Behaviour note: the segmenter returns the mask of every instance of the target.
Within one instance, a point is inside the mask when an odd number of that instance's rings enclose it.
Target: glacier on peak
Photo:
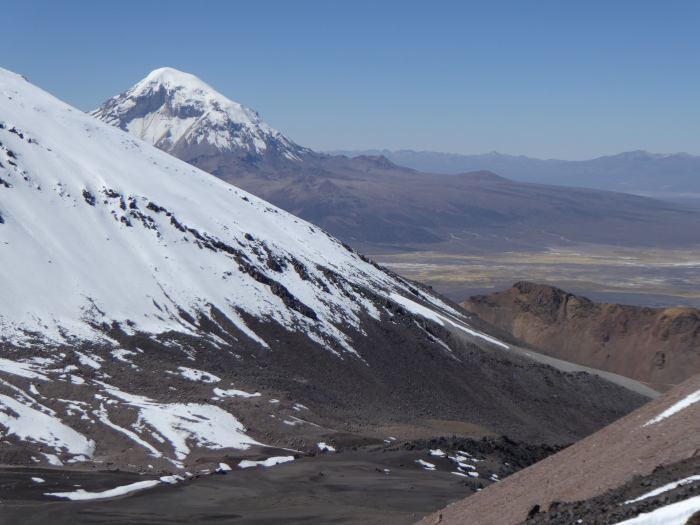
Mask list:
[[[183,160],[190,162],[200,157],[208,157],[225,153],[241,156],[255,156],[271,155],[295,161],[310,153],[308,149],[302,148],[260,119],[256,112],[228,99],[196,76],[170,68],[162,68],[155,70],[129,90],[106,101],[100,108],[88,114],[119,128]]]

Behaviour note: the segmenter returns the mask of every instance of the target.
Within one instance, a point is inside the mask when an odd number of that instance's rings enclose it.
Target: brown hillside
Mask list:
[[[700,374],[678,386],[663,396],[589,437],[560,452],[541,461],[476,494],[424,519],[421,524],[513,525],[525,521],[529,511],[536,505],[546,510],[553,501],[567,502],[583,501],[622,485],[633,476],[648,476],[659,466],[668,465],[697,456],[700,439],[700,403],[692,402],[700,392]],[[684,401],[686,407],[671,413],[666,411]],[[658,418],[658,422],[649,423]]]
[[[689,307],[665,309],[612,304],[595,303],[584,297],[569,294],[558,288],[526,282],[518,282],[510,289],[492,294],[473,297],[461,305],[486,321],[558,357],[623,375],[641,381],[658,384],[677,384],[700,371],[700,311]]]

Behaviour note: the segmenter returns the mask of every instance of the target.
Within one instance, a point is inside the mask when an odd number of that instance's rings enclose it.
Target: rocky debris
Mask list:
[[[74,491],[77,484],[91,493],[146,479],[155,479],[173,472],[146,468],[141,476],[123,471],[69,471],[57,469],[19,468],[0,469],[0,484],[3,488],[0,514],[8,523],[39,524],[44,523],[69,524],[96,520],[109,523],[137,523],[143,520],[153,522],[155,515],[159,523],[187,522],[298,523],[323,525],[330,522],[347,523],[409,523],[424,514],[494,483],[485,477],[465,479],[452,473],[457,470],[451,460],[429,456],[431,440],[397,441],[398,446],[378,444],[316,454],[295,454],[293,460],[272,467],[238,468],[242,456],[211,454],[186,473],[175,487],[164,484],[134,497],[91,501],[87,503],[62,501],[46,496],[46,492]],[[509,458],[500,455],[497,447],[475,464],[480,473],[486,472],[490,464],[503,465]],[[432,444],[454,444],[457,450],[468,449],[479,455],[472,447],[483,442],[477,440],[460,442],[458,438],[437,438]],[[437,463],[437,470],[427,470],[415,462],[418,458]],[[288,455],[283,450],[270,455]],[[221,470],[221,462],[232,470]]]
[[[550,503],[548,509],[542,509],[537,504],[520,525],[569,525],[573,523],[584,523],[588,525],[604,525],[617,523],[655,510],[662,507],[700,495],[700,479],[694,479],[700,472],[700,458],[696,457],[672,464],[658,467],[650,474],[645,476],[634,476],[630,481],[599,496],[583,501],[568,503],[557,501]],[[690,478],[691,480],[679,486],[638,501],[633,501],[658,488],[673,484],[676,480]],[[686,524],[697,523],[699,512]]]
[[[677,491],[660,494],[649,500],[644,499],[617,510],[609,506],[619,503],[627,497],[634,499],[669,481],[679,481],[690,475],[698,474],[698,444],[700,440],[700,375],[696,375],[659,398],[600,431],[480,492],[441,511],[445,524],[469,523],[475,525],[512,525],[543,518],[546,524],[551,516],[560,523],[590,523],[580,517],[571,519],[576,511],[581,515],[619,512],[623,515],[636,512],[632,507],[639,509],[669,504],[695,494],[697,482],[681,487]],[[431,523],[435,514],[425,518],[421,523]],[[601,525],[609,518],[602,517]]]
[[[677,384],[700,371],[700,310],[688,307],[662,309],[613,304],[596,303],[584,297],[567,293],[558,288],[526,282],[518,282],[510,289],[492,294],[471,297],[463,306],[486,321],[543,350],[551,355],[653,384]]]

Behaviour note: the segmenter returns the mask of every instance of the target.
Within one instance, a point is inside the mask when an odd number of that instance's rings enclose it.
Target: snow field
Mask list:
[[[76,491],[68,492],[46,493],[44,495],[68,499],[74,501],[84,501],[104,499],[116,497],[151,488],[161,483],[161,480],[145,480],[127,485],[111,489],[101,492],[88,492],[83,489],[79,489]]]
[[[619,525],[685,525],[688,518],[700,510],[700,496],[695,497],[659,508],[649,513],[642,514],[634,518],[619,523]]]
[[[35,409],[8,396],[0,394],[0,426],[5,428],[4,432],[0,427],[0,437],[7,435],[14,435],[20,439],[39,443],[73,456],[84,456],[89,458],[93,455],[95,444],[71,428],[62,423],[56,416]],[[46,455],[47,459],[54,464],[62,464],[56,455]]]

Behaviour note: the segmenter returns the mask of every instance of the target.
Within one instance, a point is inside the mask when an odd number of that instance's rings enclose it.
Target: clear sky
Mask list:
[[[138,82],[153,69],[168,66],[194,74],[231,99],[259,112],[265,121],[301,145],[318,150],[379,148],[425,150],[470,154],[492,151],[543,158],[584,159],[638,149],[659,153],[686,152],[700,156],[700,1],[590,0],[518,1],[291,1],[33,1],[4,1],[1,8],[0,66],[11,69],[70,104],[87,111]]]

